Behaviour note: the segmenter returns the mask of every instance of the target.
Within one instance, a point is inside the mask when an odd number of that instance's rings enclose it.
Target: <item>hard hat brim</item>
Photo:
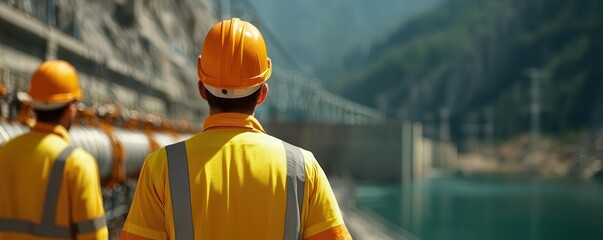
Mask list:
[[[213,95],[220,98],[233,99],[246,97],[256,92],[257,90],[261,88],[262,84],[253,87],[241,89],[230,89],[218,88],[210,86],[204,83],[204,87]]]
[[[37,110],[47,111],[54,110],[67,106],[70,102],[49,102],[35,101],[35,100],[30,102],[33,108]]]

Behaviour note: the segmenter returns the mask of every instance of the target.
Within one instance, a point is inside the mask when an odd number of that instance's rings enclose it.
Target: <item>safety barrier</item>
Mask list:
[[[454,143],[431,138],[423,135],[423,125],[419,123],[405,122],[390,122],[385,124],[362,125],[331,124],[319,123],[273,123],[264,125],[265,130],[274,136],[306,149],[311,150],[325,172],[351,176],[358,181],[372,181],[393,182],[400,181],[408,183],[431,177],[453,174],[457,171],[457,151]]]

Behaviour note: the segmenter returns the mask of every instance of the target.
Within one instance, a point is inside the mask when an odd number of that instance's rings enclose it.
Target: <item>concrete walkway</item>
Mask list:
[[[356,240],[419,240],[419,238],[405,230],[395,225],[368,209],[362,209],[357,206],[353,189],[353,183],[349,180],[337,178],[334,178],[329,180],[340,206],[346,225],[352,236]]]

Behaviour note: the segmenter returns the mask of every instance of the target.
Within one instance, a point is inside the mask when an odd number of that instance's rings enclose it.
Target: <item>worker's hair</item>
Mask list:
[[[225,112],[244,112],[254,110],[261,90],[261,88],[255,92],[248,96],[241,98],[230,99],[217,97],[212,94],[205,88],[205,93],[207,97],[207,101],[210,106],[214,108],[217,108]]]
[[[58,123],[61,117],[70,104],[69,104],[65,106],[57,109],[51,110],[42,110],[34,109],[36,116],[36,120],[40,122],[53,123]]]

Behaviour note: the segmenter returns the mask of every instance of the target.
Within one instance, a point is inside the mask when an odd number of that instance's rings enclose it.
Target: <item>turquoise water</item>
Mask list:
[[[427,180],[418,183],[401,185],[397,184],[387,185],[367,184],[356,187],[357,202],[362,207],[370,209],[400,227],[425,240],[485,239],[603,239],[603,182],[575,180],[494,179],[488,178],[445,178]]]

